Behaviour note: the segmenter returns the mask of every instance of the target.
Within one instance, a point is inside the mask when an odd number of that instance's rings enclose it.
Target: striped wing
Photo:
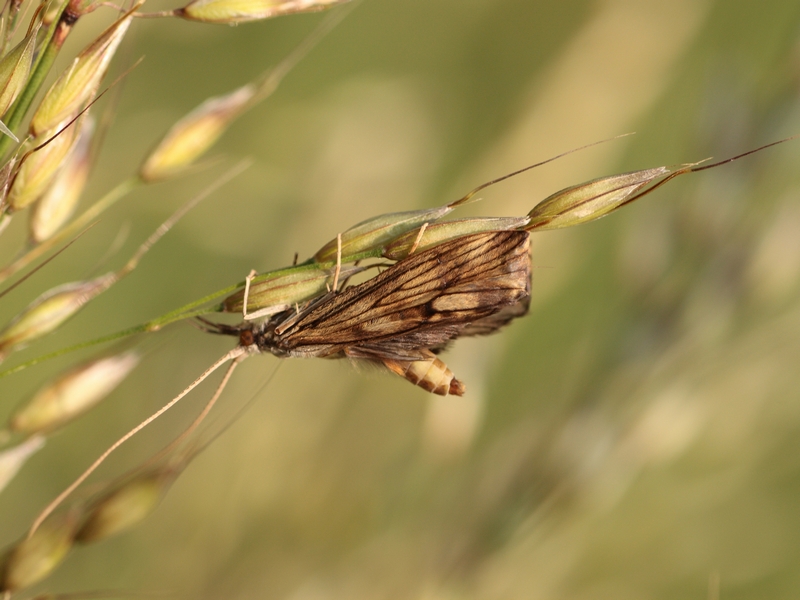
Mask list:
[[[404,259],[370,280],[329,297],[313,306],[277,335],[273,341],[277,348],[293,355],[322,356],[343,352],[351,356],[385,354],[408,357],[409,351],[441,345],[472,323],[517,304],[529,296],[530,282],[529,233],[522,231],[501,231],[469,235],[449,241]]]

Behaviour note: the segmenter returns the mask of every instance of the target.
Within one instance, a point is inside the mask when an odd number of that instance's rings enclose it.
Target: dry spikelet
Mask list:
[[[424,223],[435,221],[453,210],[449,205],[436,208],[386,214],[368,219],[343,232],[340,241],[336,237],[323,246],[314,256],[315,262],[329,262],[337,260],[337,255],[340,251],[342,256],[350,256],[378,249],[407,232],[417,228]]]
[[[21,313],[14,318],[0,333],[0,359],[4,359],[9,353],[44,335],[53,331],[71,317],[89,301],[110,287],[117,279],[116,274],[107,274],[92,280],[64,284],[48,291],[35,300]]]
[[[327,265],[323,267],[319,265],[305,265],[285,272],[271,273],[260,278],[256,277],[249,286],[247,312],[261,311],[272,307],[277,312],[325,293],[331,289],[335,275],[334,269]],[[241,313],[243,308],[244,288],[226,298],[223,303],[224,311],[229,312]],[[341,267],[340,278],[347,278],[363,270],[363,268],[355,266]]]
[[[150,154],[140,169],[140,177],[147,182],[162,180],[174,175],[189,166],[215,143],[234,119],[247,108],[257,91],[252,85],[246,85],[227,95],[208,99],[174,125],[159,144]]]
[[[94,130],[94,121],[87,116],[83,120],[76,142],[61,168],[57,173],[48,188],[35,204],[32,209],[30,217],[30,234],[32,242],[39,243],[50,238],[63,226],[73,213],[85,187],[91,167],[91,149]]]
[[[161,469],[143,473],[114,488],[109,492],[100,495],[86,511],[86,516],[75,537],[77,542],[86,544],[103,540],[131,529],[152,513],[168,490],[177,473],[172,469]]]
[[[69,156],[78,138],[81,118],[79,120],[62,130],[46,133],[31,140],[27,145],[31,148],[41,147],[24,156],[10,187],[7,199],[10,208],[15,211],[25,208],[40,198],[48,189],[64,164],[65,159]],[[52,135],[56,136],[45,144]]]
[[[2,491],[14,477],[19,470],[30,457],[44,446],[45,440],[43,436],[34,436],[17,445],[3,450],[0,454],[0,491]]]
[[[536,205],[529,214],[531,220],[526,230],[545,230],[569,227],[591,221],[603,217],[624,205],[631,196],[656,180],[669,174],[670,170],[664,167],[650,169],[621,174],[609,177],[600,178],[559,191]]]
[[[475,233],[519,229],[525,226],[529,221],[529,217],[501,217],[499,218],[478,218],[457,220],[431,224],[408,232],[400,236],[387,245],[383,251],[382,256],[394,260],[401,260],[413,252],[422,251],[452,239]]]
[[[122,354],[91,361],[72,369],[37,391],[35,395],[16,410],[9,421],[10,431],[31,435],[59,428],[90,409],[102,400],[122,382],[138,363],[139,359],[135,353],[128,352]]]
[[[0,62],[0,116],[4,116],[6,112],[27,84],[31,66],[33,59],[38,27],[34,27],[18,45],[2,58]],[[3,125],[4,132],[16,140],[12,133]]]
[[[232,24],[261,20],[290,14],[319,11],[351,1],[349,0],[195,0],[184,7],[173,11],[174,15],[182,18],[209,23]]]
[[[112,25],[99,37],[76,57],[71,65],[50,88],[33,116],[30,126],[31,133],[38,137],[45,132],[58,128],[62,124],[77,116],[94,97],[111,61],[133,18],[133,13],[138,5]]]
[[[32,536],[22,539],[10,548],[0,564],[0,592],[12,592],[30,587],[48,576],[66,557],[73,545],[76,526],[75,518],[71,516],[53,518],[41,526]]]

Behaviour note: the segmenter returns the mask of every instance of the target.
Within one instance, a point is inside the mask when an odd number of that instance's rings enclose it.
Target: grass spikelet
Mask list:
[[[0,492],[2,492],[28,459],[37,452],[44,446],[45,441],[42,436],[33,436],[14,446],[4,448],[0,453]],[[0,443],[4,441],[5,434],[0,434]]]
[[[7,199],[9,207],[12,211],[17,211],[27,207],[40,198],[49,188],[71,153],[77,141],[80,124],[80,120],[64,128],[30,139],[27,144],[29,150],[22,156],[10,187]]]
[[[128,352],[118,355],[94,360],[74,368],[37,391],[35,395],[16,410],[9,421],[9,429],[14,432],[30,435],[51,431],[64,425],[90,409],[103,399],[124,380],[138,363],[139,359],[136,354]]]
[[[368,219],[344,231],[340,240],[334,239],[325,244],[314,256],[315,262],[328,262],[336,260],[338,251],[344,256],[356,255],[382,248],[389,242],[396,239],[406,232],[415,229],[425,222],[434,222],[454,209],[448,205],[438,208],[387,214]]]
[[[60,169],[47,189],[31,209],[29,224],[31,241],[36,244],[52,237],[67,222],[74,212],[88,179],[91,167],[91,150],[94,131],[94,120],[87,114],[81,121],[78,138],[70,153],[64,160]]]
[[[671,171],[664,166],[650,169],[601,178],[562,190],[550,196],[535,206],[529,214],[530,222],[526,229],[531,230],[543,230],[563,228],[589,222],[607,215],[627,203],[628,199],[648,185],[668,175]]]
[[[382,253],[383,257],[393,260],[401,260],[414,252],[428,249],[449,240],[475,233],[519,229],[527,225],[529,221],[528,217],[489,217],[437,222],[408,232],[394,239],[386,245]]]
[[[334,265],[329,263],[324,265],[306,265],[296,268],[290,268],[257,276],[251,282],[248,293],[247,313],[253,313],[267,309],[277,312],[319,296],[332,289],[334,277]],[[243,313],[244,288],[227,297],[222,304],[224,312]],[[346,278],[361,272],[363,268],[356,266],[348,266],[341,271],[340,276]],[[262,312],[262,316],[269,314]]]
[[[116,51],[131,23],[137,6],[110,26],[105,32],[79,54],[70,66],[49,89],[32,118],[30,127],[31,133],[37,136],[56,128],[77,116],[88,104],[96,94],[100,84]]]
[[[0,563],[0,591],[8,593],[27,588],[41,581],[63,562],[73,545],[77,523],[74,515],[57,516],[47,522],[32,535],[19,541],[8,549],[5,556]]]
[[[229,124],[245,110],[254,98],[257,90],[251,85],[247,85],[227,95],[209,99],[179,121],[171,128],[164,138],[147,158],[138,173],[144,182],[154,182],[174,176],[191,165],[215,143],[227,128]]]
[[[116,280],[115,274],[107,274],[95,279],[64,284],[47,291],[34,301],[22,312],[11,320],[7,326],[0,332],[0,358],[5,358],[8,354],[53,331],[78,312],[85,304],[110,287]]]
[[[195,0],[184,7],[173,11],[173,15],[186,19],[208,23],[229,24],[234,24],[255,21],[304,12],[314,12],[348,2],[351,0]]]
[[[137,525],[153,512],[167,492],[177,473],[172,469],[157,469],[139,474],[108,491],[101,494],[85,509],[85,516],[75,536],[75,541],[82,544],[94,543],[112,537],[129,530]]]
[[[33,59],[34,50],[39,26],[35,26],[20,43],[0,60],[0,117],[4,116],[6,112],[16,99],[27,84]],[[5,133],[16,140],[11,132],[6,129]]]

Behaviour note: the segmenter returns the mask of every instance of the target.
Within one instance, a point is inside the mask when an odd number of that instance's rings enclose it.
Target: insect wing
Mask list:
[[[529,310],[530,298],[526,297],[515,304],[504,307],[497,312],[474,322],[459,331],[459,337],[480,336],[492,334],[512,321],[512,320],[526,315]]]
[[[438,346],[458,335],[468,325],[519,303],[529,296],[530,286],[529,233],[522,231],[502,231],[468,235],[442,244],[404,259],[372,279],[330,297],[309,309],[276,335],[272,343],[282,350],[294,355],[323,356],[343,352],[353,357],[363,348],[363,354],[374,355],[384,351],[393,355],[413,358],[415,350]]]

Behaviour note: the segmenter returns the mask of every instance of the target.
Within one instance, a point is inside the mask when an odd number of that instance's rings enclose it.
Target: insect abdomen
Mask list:
[[[462,396],[466,389],[463,383],[456,379],[454,374],[443,361],[431,353],[426,351],[429,356],[423,359],[411,361],[399,361],[392,359],[382,359],[383,364],[393,372],[429,392],[444,396],[450,394]]]

